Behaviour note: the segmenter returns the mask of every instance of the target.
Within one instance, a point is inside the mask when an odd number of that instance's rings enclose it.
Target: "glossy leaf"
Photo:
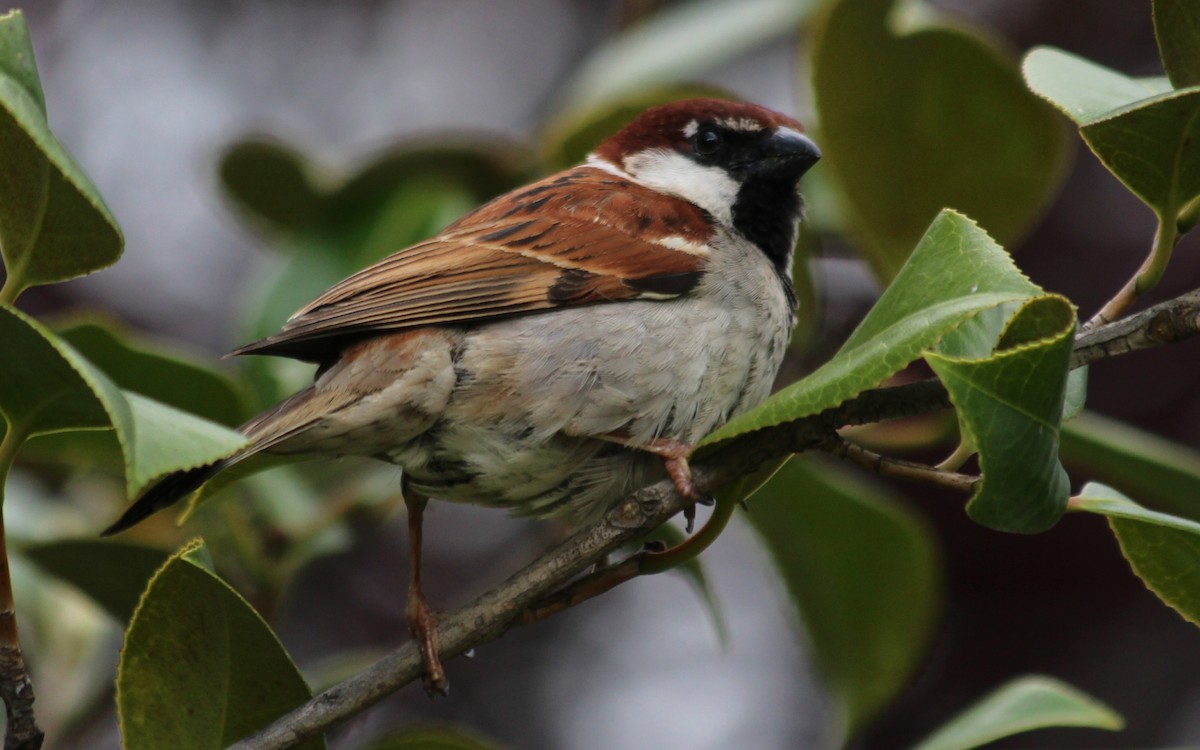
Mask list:
[[[1030,300],[1011,320],[992,355],[979,359],[963,359],[930,352],[925,358],[945,386],[957,411],[964,438],[978,450],[983,477],[967,507],[968,514],[979,523],[1001,530],[1029,533],[1044,531],[1060,519],[1069,498],[1069,480],[1058,459],[1059,434],[1070,355],[1076,324],[1074,309],[1064,297],[1046,296]]]
[[[78,277],[114,263],[122,253],[123,241],[120,230],[100,194],[50,130],[32,48],[23,15],[16,11],[0,15],[0,249],[8,275],[0,300],[11,303],[23,288]]]
[[[564,87],[564,111],[593,107],[648,89],[675,83],[693,81],[740,53],[769,41],[794,33],[800,23],[818,4],[812,0],[699,0],[667,8],[627,29],[604,44],[580,65],[574,76]]]
[[[1200,85],[1200,5],[1192,0],[1153,0],[1153,19],[1159,51],[1171,83],[1177,88]]]
[[[24,548],[22,553],[43,570],[77,587],[121,623],[127,623],[131,618],[143,592],[152,576],[168,560],[169,555],[161,549],[110,541],[88,540],[59,540]]]
[[[1161,78],[1135,79],[1076,55],[1051,47],[1037,47],[1026,54],[1022,64],[1022,72],[1031,90],[1048,101],[1079,125],[1092,121],[1108,113],[1131,104],[1172,90],[1169,82]]]
[[[846,738],[862,728],[902,690],[923,660],[942,607],[943,577],[936,541],[927,526],[880,489],[819,460],[808,458],[791,460],[750,502],[747,519],[762,539],[791,596],[812,645],[812,652],[831,696],[839,734]]]
[[[1086,410],[1074,422],[1064,425],[1061,437],[1061,454],[1066,463],[1084,468],[1088,474],[1131,496],[1137,496],[1147,507],[1200,522],[1200,452],[1157,435]]]
[[[1022,82],[1015,63],[992,40],[961,22],[941,24],[927,5],[893,0],[838,0],[814,30],[812,90],[821,120],[818,140],[825,155],[820,169],[836,183],[845,200],[846,226],[855,236],[879,278],[892,280],[933,217],[945,206],[970,215],[1005,245],[1022,237],[1039,217],[1066,172],[1066,135],[1051,109],[1031,95]]]
[[[1119,714],[1090,696],[1063,682],[1044,676],[1025,676],[1009,682],[983,698],[915,747],[913,750],[967,750],[985,745],[1002,738],[1025,732],[1048,727],[1085,727],[1115,731],[1123,728],[1124,722]]]
[[[189,555],[203,548],[195,541],[175,555],[155,574],[128,627],[117,678],[117,704],[124,750],[218,750],[255,731],[312,696],[310,690],[273,632],[245,600],[212,572],[197,564]],[[297,746],[306,749],[324,748],[324,741],[316,737]]]
[[[908,365],[955,328],[979,313],[1038,294],[1040,290],[1023,276],[1006,253],[971,220],[953,211],[943,211],[934,221],[900,273],[860,325],[830,361],[800,381],[780,391],[757,408],[734,419],[701,442],[706,444],[821,412],[879,384]]]
[[[1106,516],[1126,558],[1133,570],[1151,591],[1190,622],[1200,625],[1200,522],[1144,508],[1110,487],[1093,482],[1085,486],[1072,504],[1075,509],[1100,514]]]
[[[1200,194],[1200,150],[1191,146],[1200,140],[1200,87],[1174,91],[1162,79],[1136,80],[1058,50],[1043,48],[1030,52],[1025,61],[1025,74],[1030,86],[1079,123],[1081,135],[1104,165],[1164,220],[1174,222],[1181,208]]]
[[[13,356],[0,370],[0,408],[10,425],[20,425],[22,433],[32,435],[75,429],[115,429],[121,447],[128,493],[133,496],[158,476],[173,470],[208,464],[246,445],[243,435],[121,388],[59,337],[18,311],[0,306],[0,338]]]

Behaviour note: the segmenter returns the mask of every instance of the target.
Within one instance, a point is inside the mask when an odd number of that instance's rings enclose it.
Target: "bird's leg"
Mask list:
[[[438,654],[436,620],[425,599],[421,584],[421,555],[423,514],[428,499],[406,486],[403,491],[408,518],[410,576],[406,612],[409,629],[419,648],[425,668],[424,683],[428,693],[447,695],[449,685]]]
[[[608,434],[604,439],[651,453],[661,458],[668,475],[679,494],[692,502],[683,509],[687,533],[692,533],[695,516],[695,504],[713,505],[712,497],[701,491],[694,483],[688,457],[692,452],[693,446],[685,442],[669,438],[656,438],[645,444],[632,444],[618,434]]]

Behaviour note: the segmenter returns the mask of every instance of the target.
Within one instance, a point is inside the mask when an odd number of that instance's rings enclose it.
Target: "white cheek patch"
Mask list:
[[[740,187],[722,168],[704,166],[677,152],[659,149],[650,149],[626,157],[623,161],[624,170],[640,184],[663,193],[676,196],[688,201],[708,212],[722,224],[732,227],[732,210]]]

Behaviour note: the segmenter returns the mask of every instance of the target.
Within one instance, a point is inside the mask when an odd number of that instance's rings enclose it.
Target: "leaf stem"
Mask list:
[[[3,514],[4,490],[18,451],[27,436],[26,426],[19,424],[9,424],[0,443],[0,697],[6,705],[7,721],[4,750],[37,750],[41,747],[44,735],[37,725],[33,710],[34,692],[21,651],[11,579]]]
[[[1122,317],[1138,296],[1154,288],[1161,278],[1169,262],[1173,250],[1181,236],[1176,218],[1177,210],[1173,205],[1164,209],[1160,216],[1150,252],[1137,272],[1095,315],[1081,326],[1080,331],[1087,331],[1095,327],[1113,322]]]
[[[879,475],[903,479],[970,494],[980,477],[939,469],[928,465],[885,456],[844,440],[838,439],[821,446],[823,450],[845,459]]]

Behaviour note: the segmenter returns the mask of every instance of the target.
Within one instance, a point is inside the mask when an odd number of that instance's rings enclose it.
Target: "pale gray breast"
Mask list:
[[[392,452],[392,460],[406,467],[419,488],[444,499],[512,506],[534,514],[552,512],[560,504],[570,504],[574,516],[598,504],[602,508],[658,472],[659,460],[591,439],[617,433],[634,445],[664,436],[693,443],[734,415],[766,399],[782,359],[793,320],[788,298],[767,259],[756,249],[740,241],[717,245],[712,261],[719,266],[690,296],[670,301],[626,302],[560,310],[487,324],[467,331],[456,359],[457,383],[440,421],[422,438]]]

